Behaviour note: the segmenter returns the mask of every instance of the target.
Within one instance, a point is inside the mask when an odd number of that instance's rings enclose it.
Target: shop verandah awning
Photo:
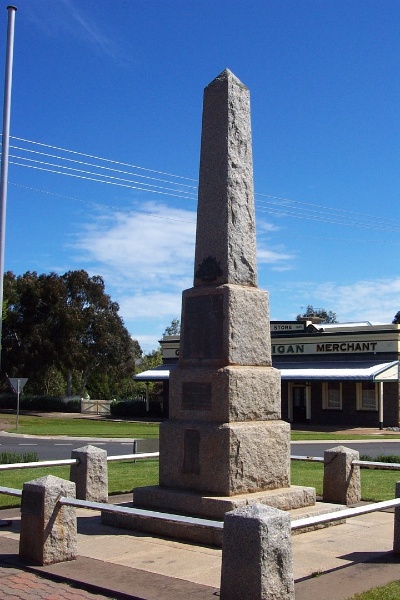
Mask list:
[[[397,381],[399,378],[399,361],[373,363],[355,362],[348,361],[344,363],[314,364],[307,363],[299,364],[275,364],[273,365],[281,371],[282,380],[352,380],[388,381]]]
[[[282,380],[353,380],[392,381],[397,381],[399,378],[399,361],[373,363],[361,361],[357,362],[349,362],[317,363],[274,363],[274,367],[281,371]],[[178,364],[164,364],[149,370],[145,371],[134,376],[135,381],[165,381],[169,380],[170,371],[178,367]]]
[[[163,364],[156,367],[137,374],[133,378],[134,380],[139,381],[165,381],[169,380],[169,375],[171,370],[177,368],[179,364],[175,363],[173,364]]]

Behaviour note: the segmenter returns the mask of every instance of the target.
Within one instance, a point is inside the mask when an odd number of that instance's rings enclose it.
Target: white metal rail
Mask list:
[[[389,463],[376,461],[355,460],[351,461],[353,466],[360,466],[360,468],[374,469],[385,470],[400,470],[400,463]],[[322,457],[292,455],[290,455],[291,460],[299,461],[314,462],[324,463],[324,458]]]
[[[147,510],[104,503],[94,502],[60,496],[59,501],[60,505],[65,505],[92,510],[121,514],[128,514],[148,518],[155,518],[166,521],[219,529],[223,529],[223,521],[218,521],[184,516]],[[295,530],[315,526],[326,523],[351,518],[378,511],[390,509],[400,505],[400,498],[390,500],[336,511],[322,515],[319,515],[292,520],[290,529]],[[0,493],[18,497],[22,497],[22,490],[4,487],[0,486]]]
[[[0,470],[6,470],[32,468],[72,465],[78,463],[78,459],[59,459],[61,460],[39,461],[24,463],[20,463],[0,464]],[[389,463],[374,461],[353,460],[352,465],[361,467],[361,468],[385,470],[400,470],[400,463]],[[107,456],[107,462],[111,462],[134,459],[134,460],[141,459],[159,458],[159,452],[151,452],[149,453],[140,453],[111,456]],[[290,455],[291,460],[297,461],[316,462],[323,463],[325,458],[321,457],[295,455]]]
[[[144,518],[155,518],[172,522],[182,523],[218,529],[223,529],[224,522],[146,510],[104,503],[93,502],[72,498],[60,497],[59,504],[106,512],[135,515]],[[291,522],[292,530],[300,529],[326,523],[358,516],[377,511],[390,509],[400,505],[400,497],[390,500],[336,511],[326,514],[296,519]],[[78,463],[78,459],[64,459],[66,460],[45,461],[25,463],[16,463],[0,465],[0,470],[70,465]],[[354,460],[351,464],[366,468],[370,468],[394,470],[400,470],[400,464]],[[113,456],[108,456],[106,461],[158,458],[159,452],[132,454]],[[0,486],[0,494],[22,497],[22,490]],[[302,456],[292,455],[290,459],[294,460],[323,463],[324,459],[320,457]]]
[[[106,503],[101,503],[65,497],[60,497],[58,501],[61,505],[66,505],[81,508],[85,508],[90,510],[103,511],[113,513],[134,515],[142,517],[155,518],[162,520],[193,525],[211,527],[217,529],[223,529],[223,521],[218,521],[172,514],[129,507],[125,507]]]
[[[293,520],[291,523],[292,530],[294,530],[321,524],[358,516],[395,507],[400,505],[400,498],[396,498],[391,500],[361,506],[357,507],[340,510],[325,514],[302,518]]]
[[[76,464],[80,461],[75,458],[71,459],[65,459],[46,461],[39,461],[23,463],[18,463],[0,464],[0,470],[8,470],[17,469],[34,468],[56,466],[66,466]],[[155,452],[153,453],[141,453],[112,456],[107,456],[107,462],[134,459],[159,458],[159,452]]]

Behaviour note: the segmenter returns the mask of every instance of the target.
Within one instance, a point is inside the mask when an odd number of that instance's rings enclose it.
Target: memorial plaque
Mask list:
[[[185,321],[183,335],[184,343],[183,358],[187,360],[192,359],[221,359],[223,354],[223,346],[222,342],[223,338],[223,297],[219,294],[212,294],[193,297],[185,298]]]
[[[212,410],[212,388],[211,383],[189,382],[184,382],[182,385],[182,410]]]
[[[184,434],[184,456],[183,473],[194,474],[200,474],[200,431],[192,429],[187,429]]]

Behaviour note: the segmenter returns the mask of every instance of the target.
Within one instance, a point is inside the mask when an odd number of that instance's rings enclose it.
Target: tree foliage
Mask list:
[[[180,320],[178,318],[174,318],[173,320],[172,318],[171,324],[167,327],[166,328],[162,336],[180,335],[181,328],[180,324]]]
[[[321,323],[337,323],[337,314],[331,311],[327,312],[325,308],[315,308],[311,305],[308,305],[305,312],[297,315],[296,320],[299,321],[306,318],[318,317],[322,319]]]
[[[53,393],[56,389],[59,394],[62,380],[65,394],[70,395],[74,392],[81,395],[86,387],[93,398],[97,396],[90,391],[101,378],[110,396],[118,380],[133,376],[135,359],[142,354],[138,342],[132,339],[118,313],[119,307],[106,293],[103,279],[99,276],[90,277],[86,271],[80,270],[58,275],[54,273],[39,275],[35,272],[28,272],[18,277],[8,271],[4,277],[5,318],[3,325],[2,352],[2,372],[10,376],[24,376],[29,378],[30,390],[42,393]]]
[[[394,317],[394,318],[392,322],[394,324],[400,324],[400,311],[398,311]]]

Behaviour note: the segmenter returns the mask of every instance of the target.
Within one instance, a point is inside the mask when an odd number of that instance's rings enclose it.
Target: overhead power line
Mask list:
[[[179,179],[183,179],[193,181],[197,181],[197,180],[189,178],[160,171],[126,163],[100,157],[72,150],[66,149],[51,145],[46,144],[39,142],[28,140],[14,136],[9,136],[13,139],[24,142],[40,146],[49,148],[68,153],[78,155],[97,160],[128,167],[135,168],[141,170],[155,173],[171,177],[175,177]]]
[[[197,200],[197,188],[195,179],[143,167],[54,146],[13,136],[14,139],[34,147],[10,146],[23,154],[11,155],[13,165],[94,182],[107,184],[180,199],[193,201]],[[357,228],[396,232],[400,231],[400,221],[378,216],[304,202],[256,192],[255,197],[257,211],[281,218],[291,218],[307,220],[336,225],[345,225]],[[41,147],[57,151],[57,154],[42,151]],[[100,163],[79,160],[79,157],[89,158]],[[32,154],[46,158],[46,160],[32,159]],[[168,179],[153,176],[151,173],[168,177]],[[47,162],[50,157],[55,162]],[[145,171],[146,175],[136,170]],[[91,167],[89,170],[80,167]],[[29,156],[22,156],[25,152]],[[66,157],[62,153],[70,155]]]

